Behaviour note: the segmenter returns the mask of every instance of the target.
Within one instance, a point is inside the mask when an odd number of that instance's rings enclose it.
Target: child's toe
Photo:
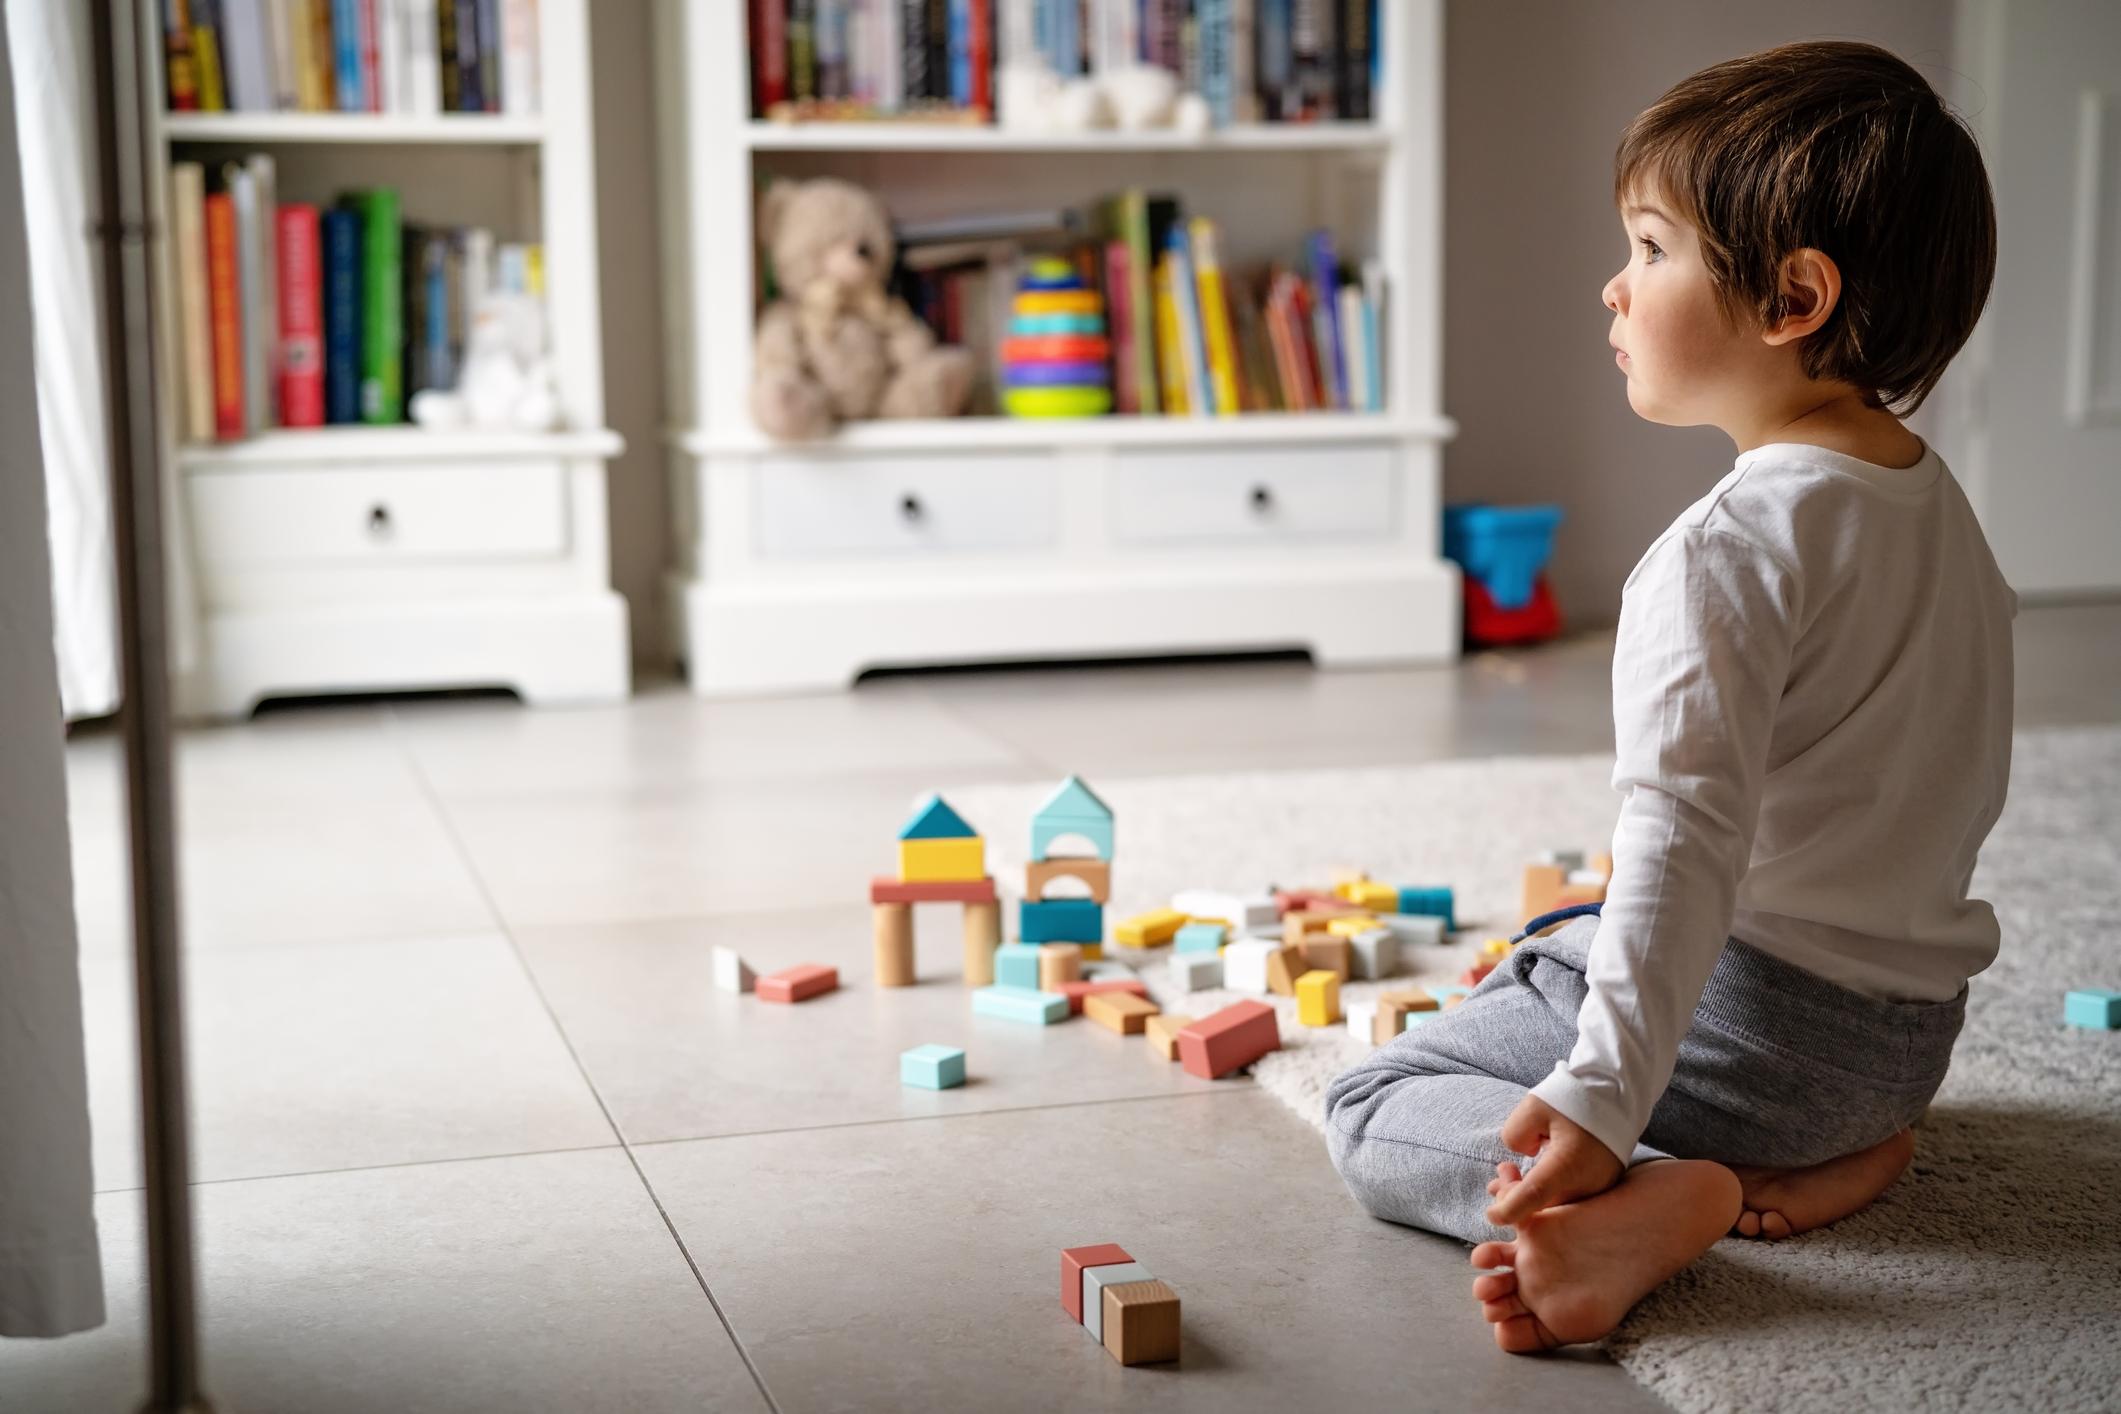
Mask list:
[[[1747,1237],[1757,1237],[1761,1230],[1760,1214],[1748,1209],[1741,1212],[1735,1230],[1741,1235]]]
[[[1472,1293],[1476,1300],[1492,1302],[1513,1294],[1516,1290],[1516,1277],[1513,1271],[1490,1273],[1476,1278],[1472,1285]]]
[[[1532,1315],[1530,1311],[1515,1294],[1500,1299],[1484,1302],[1482,1308],[1484,1318],[1491,1323],[1499,1323]]]
[[[1792,1231],[1790,1225],[1784,1216],[1778,1212],[1770,1211],[1759,1216],[1759,1227],[1762,1234],[1769,1239],[1780,1239],[1789,1237]]]
[[[1472,1266],[1484,1268],[1512,1267],[1514,1259],[1514,1243],[1501,1241],[1491,1241],[1479,1244],[1471,1252],[1470,1259]]]

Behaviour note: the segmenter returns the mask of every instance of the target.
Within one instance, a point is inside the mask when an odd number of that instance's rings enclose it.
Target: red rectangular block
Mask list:
[[[870,891],[871,904],[937,902],[984,903],[997,901],[997,892],[991,876],[974,881],[924,881],[908,882],[889,875],[873,877]]]
[[[1275,1009],[1258,1001],[1240,1001],[1191,1024],[1177,1033],[1180,1060],[1186,1072],[1205,1079],[1220,1078],[1280,1048]]]
[[[1487,959],[1477,963],[1462,973],[1458,979],[1460,985],[1477,986],[1494,970],[1497,964],[1493,959]]]
[[[1081,1014],[1085,997],[1102,993],[1127,992],[1147,1000],[1149,995],[1144,984],[1134,978],[1102,981],[1079,981],[1063,983],[1052,990],[1068,999],[1071,1016]]]
[[[1329,891],[1292,889],[1275,891],[1274,896],[1279,914],[1284,917],[1290,912],[1320,909],[1352,910],[1348,901]]]
[[[1117,1244],[1108,1243],[1065,1249],[1061,1253],[1061,1300],[1072,1319],[1081,1324],[1082,1273],[1085,1268],[1128,1263],[1135,1260]]]
[[[836,968],[815,964],[802,964],[756,979],[755,994],[759,1000],[788,1003],[799,1002],[835,989],[838,985]]]

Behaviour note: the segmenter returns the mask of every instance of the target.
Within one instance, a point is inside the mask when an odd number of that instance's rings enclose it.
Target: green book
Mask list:
[[[1139,412],[1151,416],[1161,411],[1155,359],[1154,305],[1152,295],[1152,259],[1147,198],[1140,188],[1129,189],[1120,198],[1121,237],[1128,245],[1129,308]]]
[[[403,349],[403,299],[401,237],[398,194],[392,188],[377,188],[352,197],[362,222],[362,310],[360,344],[360,408],[362,420],[372,424],[393,424],[403,421],[402,353]]]

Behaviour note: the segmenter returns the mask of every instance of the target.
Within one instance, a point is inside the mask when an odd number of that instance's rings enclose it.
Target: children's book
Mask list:
[[[215,432],[220,439],[240,438],[246,430],[242,349],[242,309],[237,254],[237,237],[234,197],[223,190],[204,197],[204,209],[211,326]]]
[[[315,427],[324,423],[322,291],[317,207],[306,202],[280,205],[277,216],[277,266],[279,331],[280,425],[288,427]]]
[[[183,401],[181,424],[185,441],[206,442],[216,436],[213,323],[208,286],[208,257],[206,248],[204,174],[201,164],[187,161],[172,164],[170,190],[181,358]]]
[[[398,197],[394,188],[380,187],[361,194],[356,208],[363,221],[362,313],[360,407],[362,421],[384,425],[403,421],[402,370],[402,278]]]
[[[356,212],[341,204],[319,214],[323,253],[326,420],[333,425],[360,421],[361,225]]]

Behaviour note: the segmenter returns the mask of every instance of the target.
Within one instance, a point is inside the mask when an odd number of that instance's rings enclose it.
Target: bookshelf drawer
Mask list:
[[[567,510],[561,465],[550,461],[477,465],[411,465],[388,468],[315,468],[286,472],[194,472],[187,479],[195,536],[203,558],[214,566],[515,558],[563,554],[567,549]]]
[[[765,558],[839,554],[1003,550],[1051,546],[1056,536],[1056,488],[1050,456],[1001,453],[974,457],[890,456],[804,460],[776,458],[753,467],[756,547]]]
[[[1130,449],[1117,460],[1113,481],[1113,525],[1116,538],[1125,544],[1197,541],[1273,541],[1321,537],[1373,539],[1391,536],[1396,525],[1395,450],[1388,446],[1334,445],[1325,448],[1293,443],[1288,445],[1175,451]]]

